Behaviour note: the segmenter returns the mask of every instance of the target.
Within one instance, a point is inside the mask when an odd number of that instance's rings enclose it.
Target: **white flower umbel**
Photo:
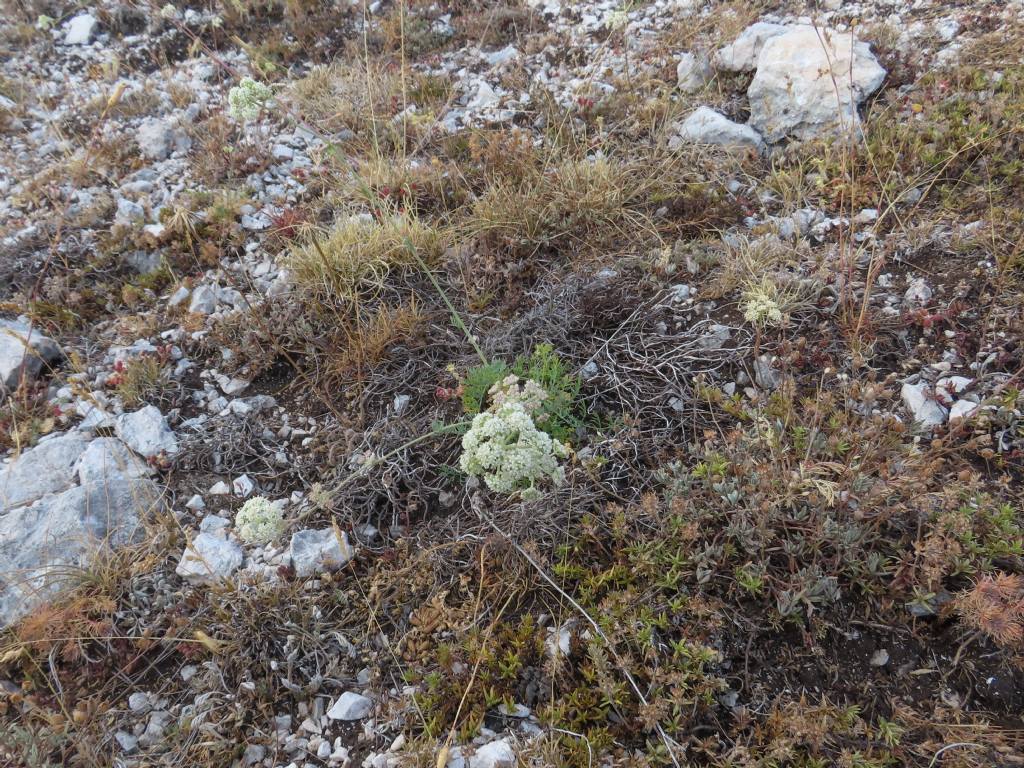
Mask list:
[[[767,283],[750,286],[744,293],[741,302],[745,320],[755,325],[763,327],[774,327],[781,326],[785,320],[785,316],[779,304],[776,292],[772,291]]]
[[[517,402],[523,405],[524,409],[532,416],[541,406],[544,400],[548,398],[548,393],[540,384],[531,379],[523,381],[515,374],[511,374],[504,379],[494,384],[488,391],[492,406],[490,410],[496,410],[507,402]]]
[[[624,28],[629,24],[629,17],[625,10],[619,9],[607,14],[604,20],[604,26],[609,30],[614,32]]]
[[[229,110],[231,117],[240,122],[248,122],[257,118],[260,112],[271,98],[273,94],[269,87],[250,78],[246,77],[242,79],[238,86],[232,87],[228,94]]]
[[[238,511],[235,520],[236,531],[241,539],[248,544],[259,545],[267,544],[279,535],[284,529],[283,515],[279,505],[262,496],[256,496],[247,500]]]
[[[481,413],[474,417],[472,424],[462,441],[461,469],[469,475],[481,477],[490,489],[499,493],[518,494],[525,499],[534,498],[539,495],[538,483],[549,481],[559,485],[564,479],[564,471],[557,459],[568,456],[568,447],[538,429],[522,402],[512,401],[505,402],[491,411]]]

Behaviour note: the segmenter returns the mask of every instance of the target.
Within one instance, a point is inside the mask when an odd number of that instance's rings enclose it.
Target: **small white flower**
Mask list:
[[[765,281],[760,284],[753,285],[745,290],[741,302],[744,318],[752,324],[764,327],[774,327],[781,326],[785,320],[785,316],[777,300],[776,291],[771,290],[770,284]]]
[[[525,380],[521,385],[518,375],[511,374],[502,380],[492,385],[488,392],[492,404],[491,411],[496,410],[507,402],[517,402],[523,405],[524,409],[532,416],[534,412],[540,408],[543,402],[548,396],[547,391],[538,383],[530,379]]]
[[[273,94],[269,87],[250,78],[246,77],[242,79],[238,86],[232,87],[228,95],[229,111],[230,116],[240,122],[246,122],[256,119]]]
[[[239,537],[246,543],[262,545],[268,543],[278,536],[284,529],[283,515],[279,504],[273,502],[263,496],[256,496],[247,500],[236,514],[235,525]]]
[[[623,10],[619,9],[611,12],[604,18],[604,26],[611,31],[617,31],[624,28],[628,25],[629,21],[628,14]]]
[[[160,13],[161,17],[168,20],[176,18],[177,14],[177,9],[172,3],[167,3],[161,8]]]
[[[54,18],[47,15],[39,15],[35,25],[37,29],[44,31],[51,29],[54,25],[56,21]]]
[[[564,481],[564,471],[557,459],[567,457],[569,452],[566,446],[538,429],[523,403],[514,399],[507,400],[490,411],[477,414],[462,441],[461,470],[472,476],[480,476],[491,490],[500,493],[517,494],[526,499],[539,496],[538,483],[550,481],[557,485]]]

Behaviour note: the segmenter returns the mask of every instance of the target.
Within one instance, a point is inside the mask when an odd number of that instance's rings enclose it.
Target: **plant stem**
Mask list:
[[[465,420],[448,424],[418,436],[404,443],[388,453],[372,458],[342,480],[332,490],[332,495],[356,479],[362,476],[381,463],[405,450],[429,439],[454,432],[471,424],[471,420]]]
[[[451,302],[430,268],[420,257],[410,239],[406,237],[405,244],[421,269],[425,272],[451,314],[451,321],[464,335],[474,349],[483,365],[487,365],[489,361],[480,348],[475,338],[469,331],[461,316]]]

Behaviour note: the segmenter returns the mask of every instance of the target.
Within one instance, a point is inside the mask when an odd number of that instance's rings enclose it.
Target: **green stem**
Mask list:
[[[393,450],[379,457],[373,457],[352,473],[346,477],[336,486],[332,490],[332,494],[340,490],[353,481],[364,475],[378,465],[407,449],[432,438],[452,433],[463,427],[470,426],[472,422],[470,419],[443,426],[409,440]]]
[[[404,240],[406,246],[420,267],[427,275],[451,314],[451,321],[464,335],[472,346],[483,364],[487,365],[489,361],[482,351],[474,337],[468,329],[462,318],[451,302],[430,268],[418,254],[409,237]]]

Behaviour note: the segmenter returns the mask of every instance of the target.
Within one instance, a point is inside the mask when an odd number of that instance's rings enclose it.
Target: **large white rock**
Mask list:
[[[0,515],[14,508],[34,502],[46,495],[67,490],[75,484],[77,463],[85,450],[89,441],[88,436],[78,431],[73,431],[45,439],[25,452],[5,467],[0,467]]]
[[[306,529],[297,532],[292,536],[288,555],[297,576],[304,578],[310,576],[319,571],[338,568],[351,560],[354,553],[344,532],[338,536],[333,529],[314,530]]]
[[[962,419],[967,418],[980,408],[980,404],[965,400],[957,400],[951,407],[949,413],[949,418],[950,422],[956,421]]]
[[[490,742],[478,748],[475,753],[470,759],[470,768],[514,768],[516,764],[515,752],[507,740],[502,739]]]
[[[88,13],[82,13],[71,19],[65,26],[65,36],[64,43],[67,45],[83,45],[87,44],[91,41],[97,30],[98,22],[96,18]]]
[[[683,93],[692,93],[703,87],[711,77],[712,73],[708,61],[702,56],[691,53],[682,53],[677,66],[677,86]]]
[[[192,296],[189,308],[189,313],[208,315],[216,310],[218,299],[216,290],[212,287],[207,285],[201,285],[192,292]]]
[[[790,137],[805,139],[860,125],[856,107],[883,82],[886,73],[865,43],[857,41],[851,34],[805,25],[796,25],[765,41],[757,60],[757,70],[748,91],[751,114],[749,124],[771,143]]]
[[[99,549],[117,547],[140,539],[142,518],[160,503],[159,489],[151,480],[116,477],[101,485],[76,486],[61,493],[48,495],[28,506],[17,507],[0,518],[0,626],[5,626],[29,613],[35,607],[58,593],[75,570],[86,567]]]
[[[170,456],[178,452],[178,444],[173,432],[157,407],[150,405],[133,412],[119,415],[115,421],[115,433],[129,447],[146,458],[150,458],[163,454]]]
[[[0,320],[0,392],[14,390],[21,380],[23,372],[26,379],[32,381],[40,372],[44,364],[51,363],[60,357],[60,350],[56,343],[41,333],[38,328],[20,320]]]
[[[193,583],[210,583],[227,578],[242,565],[244,554],[237,544],[215,533],[203,532],[196,536],[183,552],[175,571],[178,575]]]
[[[723,71],[734,72],[752,71],[756,68],[759,55],[766,41],[785,32],[787,27],[783,25],[764,22],[757,22],[746,28],[733,43],[718,50],[713,57],[713,63],[716,68]]]
[[[176,150],[187,150],[192,144],[186,133],[177,129],[171,121],[164,119],[151,117],[143,120],[140,124],[136,134],[136,140],[141,152],[146,158],[154,160],[163,160]]]
[[[933,427],[945,423],[948,413],[945,407],[935,400],[927,384],[923,382],[914,384],[904,383],[901,389],[901,396],[905,406],[915,421],[926,427]]]
[[[333,720],[351,721],[365,718],[371,712],[373,705],[373,700],[354,692],[346,691],[340,696],[327,713],[327,717]]]
[[[696,143],[755,149],[760,152],[766,147],[759,134],[748,126],[734,122],[709,107],[701,106],[675,127],[676,133],[669,141],[669,149],[675,149],[687,143]]]
[[[104,483],[115,477],[139,478],[152,473],[152,469],[118,439],[111,437],[99,437],[90,442],[76,464],[75,470],[83,486],[92,483]]]

